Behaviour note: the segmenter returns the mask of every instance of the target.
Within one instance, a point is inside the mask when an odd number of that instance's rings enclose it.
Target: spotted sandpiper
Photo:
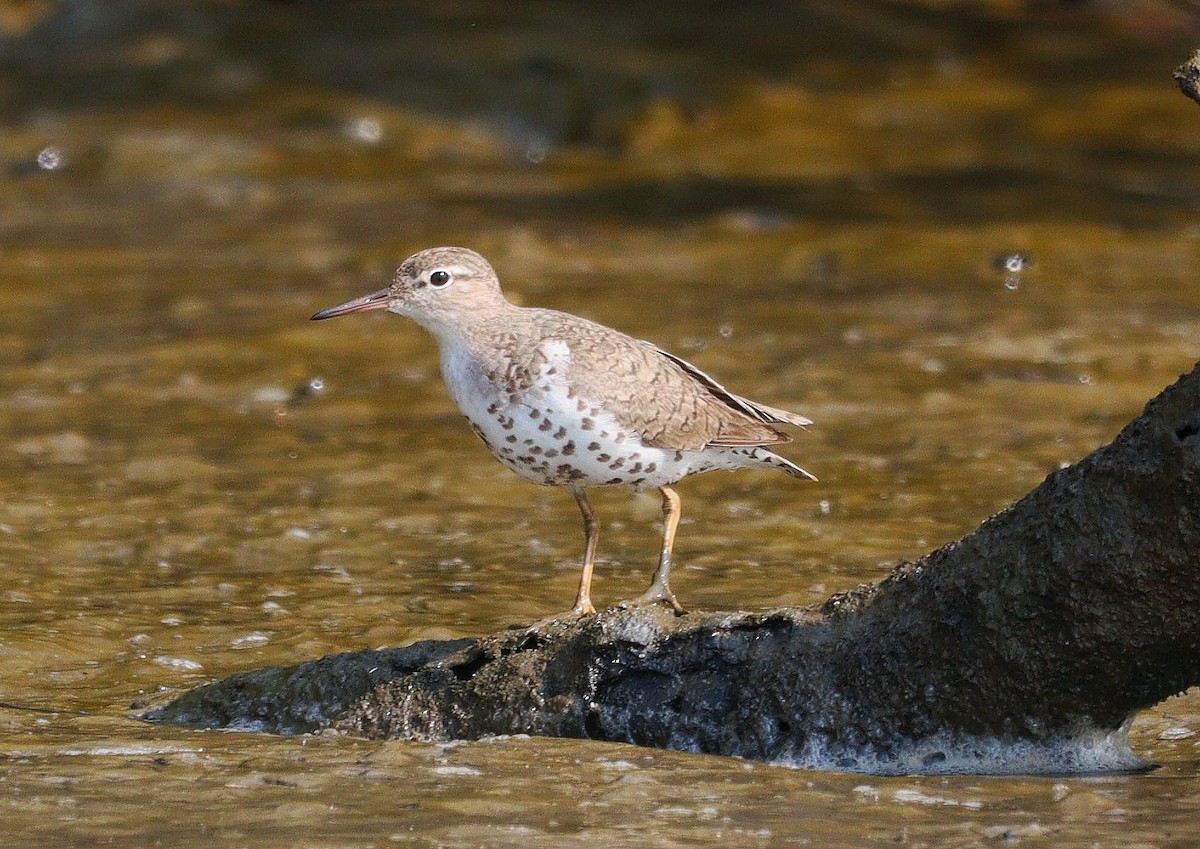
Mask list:
[[[584,519],[585,543],[581,578],[571,615],[594,613],[590,589],[600,521],[585,493],[586,487],[619,485],[660,490],[665,530],[660,559],[649,590],[626,605],[661,602],[683,612],[668,582],[673,543],[680,517],[680,500],[672,485],[688,475],[712,470],[769,467],[799,478],[816,479],[812,474],[766,448],[792,439],[773,425],[808,426],[809,419],[737,396],[689,362],[614,329],[563,312],[515,306],[503,296],[494,268],[479,253],[460,247],[440,247],[419,252],[400,264],[389,287],[313,314],[313,321],[380,308],[413,319],[436,338],[440,350],[441,372],[449,394],[493,455],[514,472],[539,484],[565,486],[575,498]]]

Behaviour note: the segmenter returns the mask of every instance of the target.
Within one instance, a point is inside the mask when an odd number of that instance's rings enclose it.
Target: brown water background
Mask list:
[[[889,4],[836,0],[802,5],[530,3],[508,11],[490,3],[2,3],[0,7],[0,806],[0,845],[341,846],[1190,846],[1200,842],[1200,703],[1193,691],[1137,717],[1134,747],[1163,767],[1147,776],[1032,778],[873,778],[583,742],[519,739],[452,745],[184,731],[131,721],[128,705],[239,670],[348,650],[488,632],[567,607],[576,581],[582,531],[569,495],[521,482],[489,457],[444,396],[432,340],[394,315],[308,323],[312,311],[383,286],[399,258],[433,244],[467,244],[493,260],[514,299],[599,319],[691,359],[739,393],[806,414],[817,424],[784,451],[822,479],[813,485],[765,473],[715,474],[686,481],[674,587],[688,606],[731,609],[818,602],[960,535],[1065,464],[1109,440],[1149,397],[1200,358],[1200,110],[1175,91],[1169,71],[1187,55],[1196,21],[1163,6],[1031,10],[1017,3]],[[650,577],[657,544],[656,500],[608,490],[594,497],[605,523],[594,590],[599,604],[636,592]]]

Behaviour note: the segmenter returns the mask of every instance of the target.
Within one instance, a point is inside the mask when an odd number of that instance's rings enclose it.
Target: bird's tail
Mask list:
[[[757,448],[750,452],[755,459],[764,464],[780,470],[791,476],[814,481],[818,480],[816,476],[783,457],[763,448]]]

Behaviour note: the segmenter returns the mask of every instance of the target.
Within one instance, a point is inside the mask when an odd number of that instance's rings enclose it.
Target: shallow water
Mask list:
[[[360,3],[333,22],[283,7],[174,12],[130,3],[105,23],[57,20],[2,45],[0,221],[0,565],[0,773],[9,841],[83,845],[581,845],[978,845],[1051,839],[1058,845],[1190,845],[1198,836],[1200,702],[1193,691],[1138,717],[1134,749],[1164,766],[1151,775],[1095,778],[868,778],[583,742],[516,739],[450,746],[182,731],[131,722],[129,703],[236,671],[343,650],[487,632],[567,607],[576,582],[582,530],[570,496],[519,481],[490,458],[444,397],[432,342],[414,325],[380,314],[309,324],[312,311],[380,287],[398,258],[431,244],[466,243],[490,256],[514,298],[597,318],[691,359],[739,393],[806,414],[817,424],[782,450],[821,477],[814,485],[764,473],[715,474],[686,481],[674,587],[695,608],[740,608],[814,603],[958,536],[1065,464],[1109,440],[1149,397],[1200,358],[1199,110],[1175,92],[1168,71],[1187,51],[1144,41],[1081,14],[1030,21],[999,6],[961,14],[849,4],[787,14],[799,46],[752,19],[716,31],[694,22],[538,6],[501,23],[471,4],[417,10]],[[649,580],[657,545],[657,501],[604,490],[596,600],[612,601]],[[436,50],[448,35],[468,39],[471,51]]]

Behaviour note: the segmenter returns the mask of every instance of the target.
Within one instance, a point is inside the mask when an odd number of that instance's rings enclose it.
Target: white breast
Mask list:
[[[526,384],[515,391],[502,380],[490,380],[483,367],[464,348],[443,346],[442,371],[451,397],[493,454],[511,470],[537,483],[555,485],[574,483],[584,487],[617,484],[650,487],[672,483],[689,473],[724,466],[713,452],[666,450],[643,445],[638,434],[622,427],[610,413],[591,400],[577,396],[566,382],[572,352],[566,342],[552,338],[539,347],[539,365]]]

